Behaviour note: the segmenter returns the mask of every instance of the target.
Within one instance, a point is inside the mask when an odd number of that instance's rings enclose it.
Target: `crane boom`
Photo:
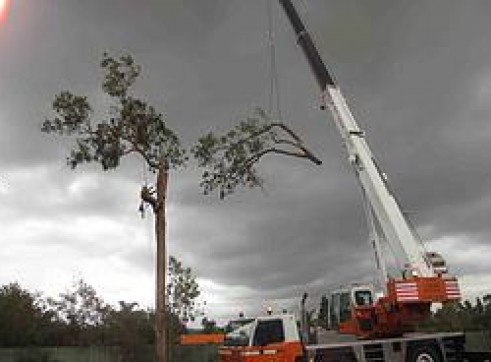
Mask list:
[[[457,279],[448,275],[443,258],[437,253],[427,253],[408,220],[406,219],[388,185],[386,177],[380,170],[365,139],[365,133],[360,129],[343,96],[339,87],[325,65],[311,37],[290,0],[279,0],[296,34],[298,43],[302,49],[321,90],[323,103],[321,109],[328,108],[336,125],[348,154],[348,159],[356,174],[361,186],[371,236],[378,268],[384,287],[384,295],[373,303],[373,292],[371,286],[356,286],[331,293],[331,304],[334,308],[330,317],[330,325],[336,327],[340,333],[353,334],[361,338],[375,338],[400,335],[404,332],[414,330],[414,324],[428,317],[432,302],[445,303],[460,300],[460,290]],[[384,260],[380,254],[380,233],[390,246],[401,266],[402,276],[392,277],[386,275]]]
[[[343,96],[340,89],[324,63],[312,39],[290,0],[279,0],[296,34],[298,43],[302,49],[321,90],[324,104],[330,111],[348,153],[349,162],[353,167],[366,197],[387,241],[393,250],[397,253],[396,257],[413,276],[426,277],[431,277],[435,275],[432,265],[428,259],[421,243],[403,214],[394,196],[388,187],[386,177],[379,169],[372,154],[365,138],[365,133],[360,129]]]

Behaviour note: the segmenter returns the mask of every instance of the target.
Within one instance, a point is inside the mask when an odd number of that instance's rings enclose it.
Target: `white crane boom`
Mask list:
[[[349,159],[357,175],[366,197],[388,243],[397,254],[398,261],[403,263],[405,271],[411,271],[412,275],[423,277],[431,277],[435,275],[432,265],[428,259],[421,243],[403,214],[396,200],[389,190],[385,176],[379,170],[365,138],[364,132],[360,129],[349,108],[339,88],[321,58],[310,36],[294,8],[290,0],[279,0],[292,25],[297,36],[297,40],[303,51],[320,86],[325,104],[331,113],[347,150]]]
[[[423,248],[400,209],[399,205],[387,186],[386,176],[379,170],[365,138],[365,134],[358,126],[338,86],[328,84],[324,92],[324,99],[333,117],[348,152],[349,160],[354,169],[375,216],[380,225],[386,239],[394,251],[399,251],[397,257],[406,267],[414,272],[419,276],[429,277],[434,275],[432,267],[426,256]]]

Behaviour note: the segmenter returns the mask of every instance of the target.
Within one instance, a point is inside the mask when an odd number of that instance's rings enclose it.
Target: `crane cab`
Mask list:
[[[330,293],[329,308],[329,329],[337,329],[340,333],[359,334],[354,332],[353,328],[359,328],[357,318],[359,319],[359,313],[365,311],[370,312],[373,310],[375,295],[372,285],[355,285],[349,288],[344,288]]]

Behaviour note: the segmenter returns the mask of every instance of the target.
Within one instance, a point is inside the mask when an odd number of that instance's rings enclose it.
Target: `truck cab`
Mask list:
[[[293,314],[283,314],[258,317],[254,321],[239,328],[226,335],[224,346],[219,348],[219,362],[297,362],[310,361],[337,362],[342,361],[365,362],[369,361],[392,362],[415,362],[424,361],[439,362],[462,361],[464,353],[464,335],[460,333],[425,333],[411,334],[397,338],[389,338],[366,340],[361,340],[353,335],[339,334],[337,330],[323,331],[317,344],[303,345],[300,338],[297,322]],[[365,293],[371,290],[361,287],[350,294],[350,298],[362,295],[367,298]],[[347,294],[340,293],[339,298]]]
[[[269,361],[298,362],[302,360],[304,354],[304,350],[300,338],[296,320],[294,315],[288,314],[282,314],[280,315],[269,315],[256,318],[253,322],[249,323],[226,335],[224,345],[219,351],[220,362],[261,362]]]

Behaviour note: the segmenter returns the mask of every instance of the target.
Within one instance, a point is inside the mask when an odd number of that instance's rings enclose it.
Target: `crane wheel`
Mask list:
[[[431,345],[419,345],[421,346],[416,346],[411,349],[408,354],[408,362],[442,362],[439,351],[435,347]]]

